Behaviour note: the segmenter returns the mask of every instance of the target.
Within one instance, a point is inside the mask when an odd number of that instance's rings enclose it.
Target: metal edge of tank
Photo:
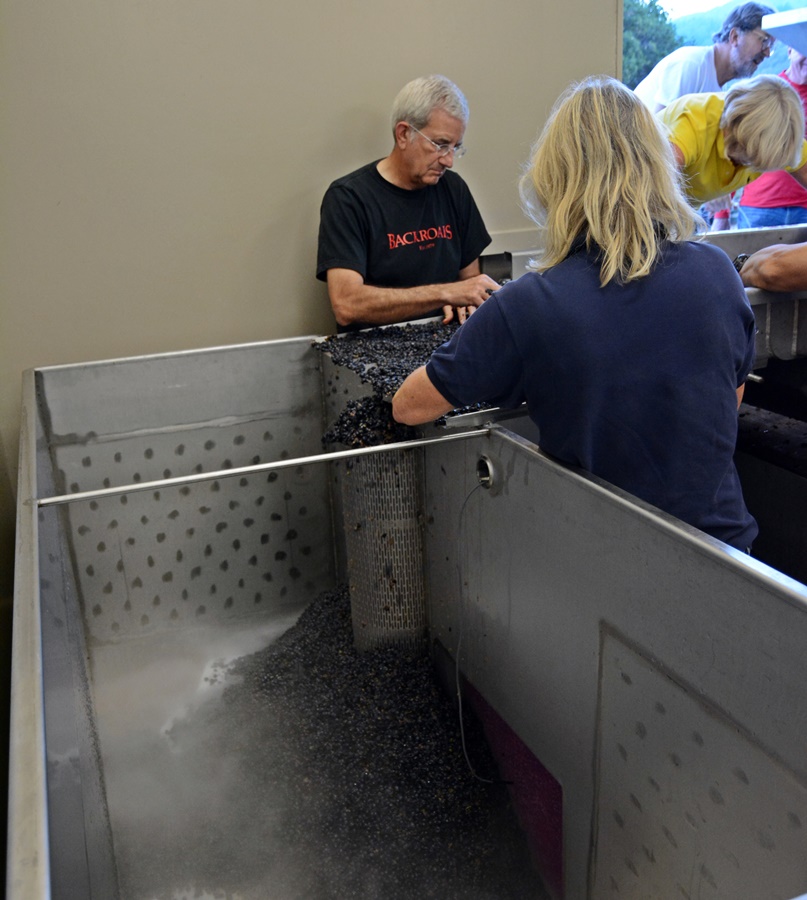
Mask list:
[[[16,561],[14,586],[9,767],[8,833],[6,887],[6,900],[43,900],[50,897],[50,868],[47,826],[46,769],[42,652],[37,547],[37,520],[34,499],[36,495],[35,447],[36,443],[36,404],[33,369],[23,373],[23,394],[20,439],[20,466],[18,484]]]

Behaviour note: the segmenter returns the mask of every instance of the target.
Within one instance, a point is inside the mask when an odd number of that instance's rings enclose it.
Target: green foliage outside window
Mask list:
[[[680,17],[673,23],[665,11],[656,0],[623,0],[623,81],[631,88],[635,87],[657,62],[682,45],[707,46],[712,43],[712,34],[720,30],[725,19],[743,0],[731,0],[716,8]],[[787,47],[779,40],[775,43],[773,55],[760,65],[755,74],[777,74],[788,67]],[[779,12],[783,12],[807,6],[807,0],[762,0]],[[731,86],[730,82],[722,88],[727,89]]]
[[[645,77],[658,61],[683,44],[665,10],[658,5],[657,0],[624,0],[623,11],[623,82],[633,89]]]

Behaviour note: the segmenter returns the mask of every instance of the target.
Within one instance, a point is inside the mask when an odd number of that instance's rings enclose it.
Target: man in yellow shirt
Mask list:
[[[693,203],[701,204],[745,186],[764,172],[785,169],[807,188],[807,141],[804,136],[804,111],[797,92],[782,79],[772,75],[761,75],[739,82],[726,95],[714,93],[686,95],[673,102],[658,114],[668,133],[675,157],[684,177],[684,188]]]

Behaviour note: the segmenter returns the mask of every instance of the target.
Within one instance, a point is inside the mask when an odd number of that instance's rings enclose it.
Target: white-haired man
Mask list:
[[[771,53],[775,40],[760,28],[763,16],[776,11],[771,7],[750,1],[733,9],[724,22],[720,30],[713,35],[713,43],[708,46],[682,46],[662,59],[636,87],[635,92],[654,113],[659,112],[675,100],[686,94],[720,92],[725,84],[734,79],[751,77],[759,66]]]
[[[468,119],[468,104],[458,87],[442,75],[432,75],[410,81],[397,96],[392,109],[393,148],[388,155],[332,182],[322,200],[316,277],[327,282],[330,303],[340,331],[394,323],[441,313],[447,323],[456,317],[460,322],[500,286],[480,270],[479,256],[491,240],[468,186],[451,168],[464,153],[463,139]]]

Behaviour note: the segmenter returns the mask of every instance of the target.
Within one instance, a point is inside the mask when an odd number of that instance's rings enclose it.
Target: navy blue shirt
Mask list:
[[[739,549],[747,549],[757,534],[757,525],[746,509],[733,459],[738,423],[736,391],[753,367],[755,320],[740,279],[723,250],[704,243],[665,243],[662,256],[649,276],[624,284],[599,285],[599,259],[579,242],[565,260],[542,274],[528,273],[494,293],[431,359],[426,370],[437,391],[458,407],[484,401],[510,408],[526,401],[530,416],[538,426],[542,449],[563,462],[583,468]]]

